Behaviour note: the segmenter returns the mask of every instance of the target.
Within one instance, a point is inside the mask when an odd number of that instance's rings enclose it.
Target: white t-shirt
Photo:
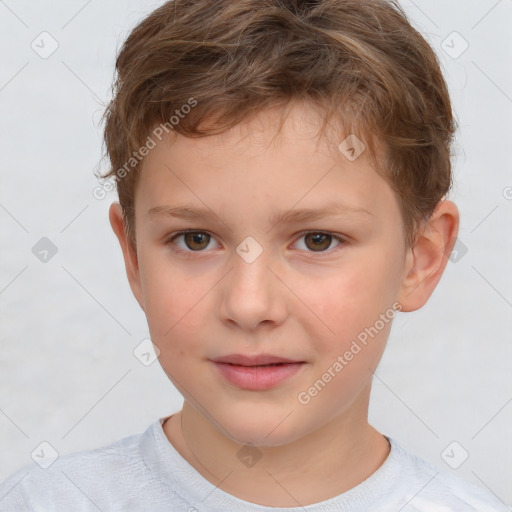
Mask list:
[[[509,508],[489,492],[458,479],[448,473],[441,472],[429,463],[409,453],[391,438],[387,437],[391,446],[390,453],[381,467],[367,479],[355,487],[333,498],[311,505],[288,508],[262,506],[239,499],[217,488],[197,472],[176,450],[166,437],[161,425],[166,418],[159,418],[145,432],[124,438],[101,448],[60,456],[46,470],[34,463],[15,472],[0,484],[0,512],[44,511],[75,512],[95,511],[200,512],[205,511],[228,512],[263,511],[304,512],[329,512],[333,511],[354,512],[511,512]]]

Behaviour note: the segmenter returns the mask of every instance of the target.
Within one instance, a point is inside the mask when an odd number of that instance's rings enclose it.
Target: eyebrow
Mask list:
[[[342,217],[353,214],[373,216],[371,212],[361,207],[350,206],[337,203],[331,203],[315,209],[308,208],[299,209],[277,212],[269,217],[269,225],[274,226],[280,223],[295,223],[309,221],[320,220],[325,218]],[[212,220],[223,223],[213,211],[207,208],[195,208],[187,206],[175,205],[163,205],[153,207],[146,213],[150,217],[163,215],[188,220]]]

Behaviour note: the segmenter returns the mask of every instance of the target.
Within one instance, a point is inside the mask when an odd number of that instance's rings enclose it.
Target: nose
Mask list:
[[[257,329],[260,324],[281,325],[288,315],[288,302],[290,292],[284,283],[284,279],[280,276],[279,265],[271,256],[269,251],[264,251],[251,262],[251,258],[245,258],[237,253],[233,254],[231,270],[221,283],[220,315],[222,320],[249,332]]]

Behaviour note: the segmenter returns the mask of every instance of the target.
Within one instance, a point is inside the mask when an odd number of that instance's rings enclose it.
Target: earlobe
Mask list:
[[[420,230],[413,246],[408,251],[404,268],[404,275],[398,299],[402,307],[402,311],[414,311],[422,307],[427,301],[433,292],[443,273],[456,241],[459,225],[459,213],[455,204],[447,199],[439,202],[430,218]]]
[[[128,280],[132,291],[141,308],[144,310],[143,298],[142,293],[138,260],[136,252],[130,244],[128,239],[123,217],[121,205],[114,201],[109,208],[109,220],[112,228],[120,244],[122,251]]]

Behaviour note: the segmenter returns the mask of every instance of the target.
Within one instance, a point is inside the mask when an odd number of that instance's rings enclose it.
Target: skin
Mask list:
[[[391,321],[307,404],[299,403],[298,393],[308,390],[366,328],[371,326],[397,302],[403,311],[414,311],[425,304],[440,279],[454,245],[459,223],[458,209],[451,201],[440,201],[430,220],[422,225],[414,246],[407,247],[398,199],[386,181],[373,170],[364,153],[351,163],[336,147],[316,135],[321,122],[308,104],[294,106],[280,133],[276,137],[277,109],[268,109],[221,135],[193,139],[181,136],[158,143],[145,158],[135,195],[136,249],[129,247],[118,202],[110,206],[110,222],[122,248],[129,284],[147,319],[152,341],[160,349],[159,362],[184,399],[183,409],[164,422],[164,433],[179,453],[208,481],[240,499],[267,506],[295,507],[324,501],[355,487],[378,469],[389,454],[389,442],[367,422],[372,375],[384,352]],[[275,355],[305,362],[300,371],[274,388],[263,391],[243,390],[224,380],[210,359],[235,353]],[[279,211],[321,207],[330,202],[366,210],[301,222],[269,224],[269,217]],[[152,207],[172,204],[209,208],[211,215],[207,219],[185,220],[162,214],[147,214]],[[264,250],[252,263],[247,263],[235,250],[250,235]],[[252,444],[262,457],[253,467],[246,467],[237,456],[239,448]],[[343,242],[329,235],[319,249],[303,231],[340,236]],[[201,231],[204,238],[180,237],[169,243],[169,239],[183,228]],[[174,251],[180,248],[189,255]]]

